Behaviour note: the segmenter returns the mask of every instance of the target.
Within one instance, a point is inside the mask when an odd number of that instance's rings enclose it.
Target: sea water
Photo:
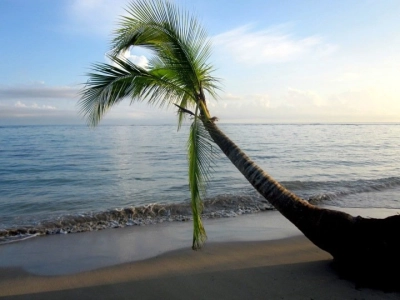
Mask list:
[[[37,234],[64,233],[178,220],[183,221],[191,219],[187,170],[187,142],[189,126],[183,126],[179,132],[174,124],[151,126],[100,126],[94,129],[83,126],[0,126],[0,243],[21,239]],[[341,207],[380,208],[400,208],[400,124],[219,124],[220,128],[263,169],[293,192],[315,204]],[[214,144],[212,151],[219,153],[210,166],[212,170],[207,189],[204,218],[226,217],[272,209]]]

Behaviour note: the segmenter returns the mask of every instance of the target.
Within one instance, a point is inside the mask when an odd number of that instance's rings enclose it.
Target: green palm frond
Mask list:
[[[120,26],[114,33],[109,57],[111,64],[93,64],[89,78],[81,92],[79,103],[81,113],[86,119],[89,125],[96,126],[110,108],[125,99],[129,99],[132,103],[136,101],[144,101],[152,105],[161,106],[178,105],[178,130],[189,111],[195,109],[194,121],[191,127],[188,148],[190,189],[191,193],[194,224],[194,232],[193,249],[199,248],[206,239],[204,228],[201,222],[202,200],[209,171],[209,161],[213,155],[210,151],[210,140],[202,122],[209,117],[204,92],[215,98],[218,88],[218,79],[213,76],[213,68],[208,62],[211,47],[205,31],[193,16],[187,12],[179,10],[175,5],[166,0],[137,0],[128,6],[126,16],[121,17]],[[136,47],[141,47],[149,50],[152,56],[145,68],[138,66],[128,59],[122,57],[121,53]]]
[[[117,54],[128,49],[133,46],[140,46],[148,49],[152,51],[157,59],[157,65],[150,63],[150,68],[162,65],[165,69],[174,70],[176,73],[176,79],[186,86],[191,87],[194,94],[194,100],[200,91],[200,86],[214,97],[217,88],[219,87],[215,84],[219,81],[211,75],[213,68],[207,62],[210,56],[211,50],[211,45],[206,33],[194,17],[185,12],[181,12],[175,5],[167,1],[156,0],[152,1],[139,1],[131,3],[127,10],[128,16],[121,17],[120,28],[115,33],[112,44],[112,48],[115,54]],[[195,101],[190,101],[186,104],[195,107]]]
[[[213,150],[212,145],[213,142],[202,122],[195,116],[193,123],[191,124],[188,145],[189,178],[189,183],[191,195],[191,204],[193,216],[193,222],[194,226],[193,231],[193,241],[192,248],[195,250],[201,248],[207,237],[201,220],[201,216],[203,208],[203,203],[202,199],[205,195],[206,185],[209,179],[210,169],[212,166],[213,160],[216,154]]]
[[[109,57],[115,65],[105,64],[96,64],[92,67],[93,73],[88,73],[89,79],[85,86],[81,92],[81,97],[79,101],[81,112],[87,119],[90,125],[96,126],[107,111],[113,106],[128,97],[133,101],[147,101],[150,105],[167,106],[177,101],[184,102],[193,96],[192,91],[175,79],[175,75],[173,71],[166,69],[157,69],[147,70],[136,65],[128,60],[115,57]]]
[[[98,64],[93,67],[94,73],[88,74],[89,79],[82,93],[80,102],[82,114],[86,117],[91,125],[96,125],[109,108],[118,103],[125,97],[129,97],[133,100],[147,101],[151,104],[157,104],[161,106],[171,103],[172,97],[182,107],[194,108],[201,89],[205,90],[215,99],[218,88],[218,79],[212,76],[213,68],[207,63],[210,53],[210,42],[207,38],[205,30],[201,28],[195,18],[186,13],[181,13],[177,7],[167,1],[156,0],[152,1],[136,1],[127,8],[128,16],[122,17],[119,29],[115,31],[115,36],[112,43],[113,54],[109,58],[116,66],[105,64]],[[151,50],[153,55],[146,69],[141,68],[128,60],[120,57],[118,54],[136,45]],[[182,91],[176,96],[171,92],[175,86]],[[180,127],[184,118],[183,114],[179,113],[178,127]],[[162,83],[161,88],[157,88],[158,83]]]

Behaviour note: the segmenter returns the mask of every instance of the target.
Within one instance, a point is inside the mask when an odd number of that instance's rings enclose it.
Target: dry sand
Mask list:
[[[142,228],[129,228],[82,234],[37,238],[18,243],[0,246],[0,299],[400,299],[400,294],[368,289],[356,289],[353,283],[340,279],[330,266],[331,256],[314,246],[278,214],[269,212],[232,219],[205,222],[211,239],[201,251],[192,251],[187,245],[190,240],[191,224],[172,224]],[[132,256],[121,255],[118,249],[128,247],[127,254],[131,243]],[[230,242],[233,232],[237,241]],[[182,240],[186,242],[185,249],[181,245]],[[277,239],[277,232],[282,239]],[[224,238],[224,231],[228,237]],[[111,259],[113,255],[118,257]]]

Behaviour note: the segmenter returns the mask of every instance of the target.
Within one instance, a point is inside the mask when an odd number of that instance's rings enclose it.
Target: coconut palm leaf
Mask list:
[[[120,28],[115,31],[110,58],[111,64],[96,64],[92,66],[92,72],[88,74],[89,79],[82,90],[79,103],[82,114],[91,126],[96,126],[107,111],[113,106],[125,99],[130,99],[131,103],[138,101],[145,101],[150,104],[162,107],[172,104],[178,105],[178,130],[190,109],[194,110],[194,121],[191,127],[188,145],[189,178],[194,224],[194,231],[193,248],[198,249],[206,239],[204,228],[201,222],[202,200],[204,193],[212,154],[210,154],[210,140],[201,122],[208,119],[209,115],[205,105],[205,92],[215,98],[218,80],[212,76],[213,68],[207,61],[210,55],[210,43],[205,32],[194,17],[185,12],[180,11],[176,6],[167,1],[156,0],[150,1],[139,0],[130,4],[127,10],[128,15],[121,18]],[[132,47],[142,47],[150,50],[152,55],[146,67],[141,67],[119,55]]]
[[[125,51],[133,46],[140,46],[152,51],[158,62],[152,65],[157,67],[164,66],[166,69],[175,71],[176,80],[193,89],[193,100],[185,104],[193,108],[201,89],[203,89],[213,96],[216,95],[217,84],[218,80],[210,74],[213,70],[212,66],[207,63],[211,51],[210,42],[207,38],[206,32],[201,27],[195,18],[184,12],[180,12],[176,6],[166,1],[154,0],[156,1],[138,1],[131,4],[127,10],[128,16],[122,17],[120,24],[120,28],[115,32],[115,36],[112,43],[112,48],[115,54]]]
[[[81,93],[80,105],[82,114],[87,118],[89,124],[94,126],[97,125],[105,113],[113,106],[129,96],[131,103],[135,101],[146,101],[150,104],[161,106],[167,106],[177,101],[184,104],[194,94],[185,86],[180,84],[174,77],[174,73],[164,68],[147,70],[136,65],[130,61],[114,57],[109,58],[115,65],[105,64],[96,64],[91,68],[94,72],[88,74],[89,79]]]
[[[188,141],[189,182],[191,194],[191,204],[193,215],[194,228],[193,233],[193,243],[192,248],[195,250],[201,248],[207,237],[201,221],[201,215],[203,208],[203,202],[202,200],[205,195],[206,189],[207,182],[208,184],[210,172],[212,168],[213,159],[215,158],[216,154],[212,146],[213,142],[203,124],[196,115],[190,129],[190,133]]]

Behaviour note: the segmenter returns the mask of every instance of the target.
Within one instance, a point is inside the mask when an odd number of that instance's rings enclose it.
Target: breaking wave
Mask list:
[[[315,204],[323,203],[328,205],[330,201],[345,197],[346,196],[363,193],[367,193],[383,191],[395,188],[400,187],[400,177],[391,177],[389,178],[384,178],[373,180],[340,181],[332,182],[323,182],[319,183],[315,182],[306,184],[314,185],[313,186],[314,191],[319,188],[323,190],[322,192],[311,196],[307,197],[310,203]],[[303,189],[306,190],[306,186],[303,186]]]
[[[142,226],[167,222],[183,222],[192,220],[192,214],[189,201],[181,203],[160,204],[156,203],[145,205],[111,209],[112,210],[63,215],[44,220],[31,224],[2,229],[0,227],[0,244],[18,241],[37,236],[56,234],[63,234],[101,230],[109,228],[119,228],[129,226]],[[346,207],[346,201],[340,202],[340,199],[350,195],[365,193],[385,191],[400,187],[400,177],[391,177],[373,180],[339,181],[309,181],[305,182],[299,181],[281,182],[284,186],[312,204],[319,205],[330,205]],[[252,189],[239,194],[224,194],[209,198],[204,201],[203,219],[234,217],[245,214],[250,214],[274,209],[265,199]]]
[[[109,228],[119,228],[129,226],[141,226],[175,221],[182,222],[192,220],[192,214],[189,202],[177,204],[159,204],[155,203],[136,207],[117,208],[111,210],[72,215],[65,215],[52,219],[40,221],[37,224],[4,229],[0,229],[0,244],[8,243],[18,241],[37,236],[55,234],[63,234],[101,230]],[[245,195],[235,196],[227,194],[204,200],[203,219],[218,218],[235,217],[239,215],[254,213],[267,210],[272,210],[272,206],[264,199],[258,195]]]

